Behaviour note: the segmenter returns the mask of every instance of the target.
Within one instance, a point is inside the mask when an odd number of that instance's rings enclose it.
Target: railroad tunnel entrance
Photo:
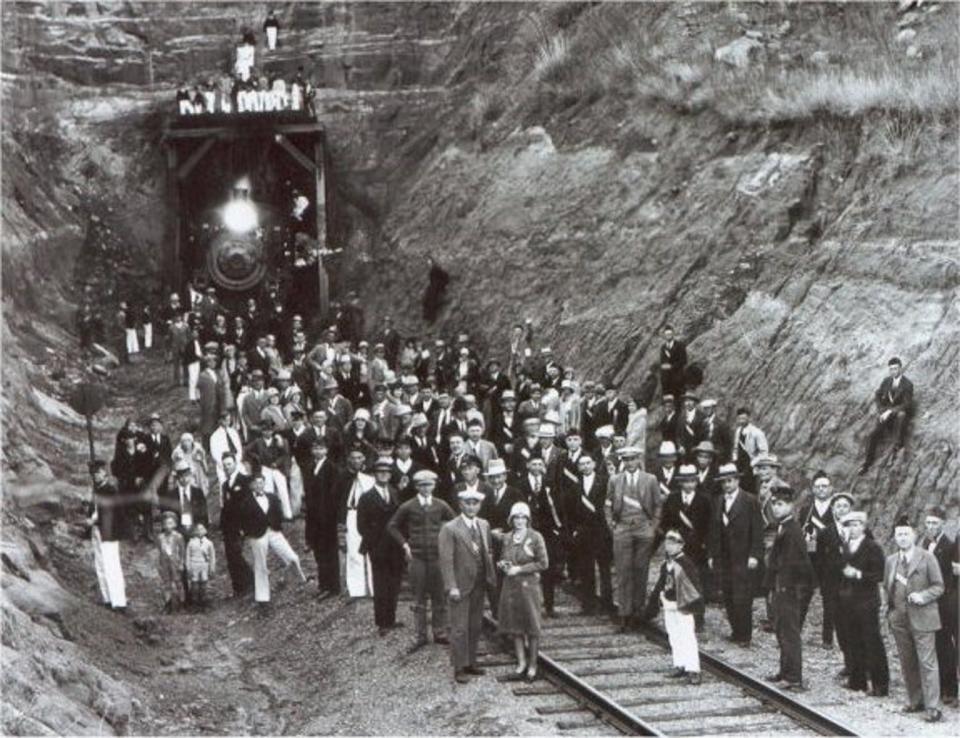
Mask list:
[[[247,299],[274,285],[290,310],[325,318],[330,308],[330,265],[323,259],[332,252],[327,225],[332,193],[324,128],[307,111],[285,111],[273,113],[236,114],[231,113],[173,117],[165,127],[167,223],[164,244],[164,283],[169,290],[181,290],[188,285],[194,295],[214,287],[220,304],[235,310]]]

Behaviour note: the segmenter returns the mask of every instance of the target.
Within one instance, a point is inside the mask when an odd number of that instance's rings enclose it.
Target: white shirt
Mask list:
[[[315,462],[314,467],[314,472],[313,472],[315,476],[319,474],[322,468],[325,461],[325,458],[319,460]]]
[[[376,486],[375,488],[385,502],[390,502],[390,497],[388,489],[385,487]]]
[[[829,499],[823,501],[814,499],[814,506],[818,515],[821,519],[825,519],[826,514],[830,507],[831,502]]]
[[[432,496],[426,496],[418,494],[417,496],[420,504],[422,508],[426,508],[430,505],[432,500]]]
[[[730,495],[724,494],[724,511],[728,513],[736,500],[739,493],[739,489]]]
[[[857,551],[865,537],[866,536],[862,536],[856,540],[850,539],[848,542],[849,550],[851,554],[855,553]]]
[[[412,457],[405,460],[397,458],[395,461],[395,465],[402,474],[406,474],[409,470],[412,465]]]
[[[590,475],[583,475],[582,479],[583,481],[583,494],[588,496],[591,491],[594,483],[595,477],[595,473],[591,473]]]
[[[269,508],[269,500],[267,497],[266,493],[259,495],[255,495],[255,498],[259,506],[264,513],[267,513]]]
[[[470,518],[464,514],[461,514],[462,519],[471,530],[477,530],[477,525],[476,518]]]
[[[536,491],[542,489],[543,485],[542,478],[536,475],[532,474],[528,474],[529,483],[531,490]]]
[[[503,497],[508,486],[504,484],[495,491],[495,501],[499,504]]]
[[[688,506],[691,504],[696,493],[694,490],[688,493],[684,491],[681,492],[682,497],[682,501],[683,505]]]

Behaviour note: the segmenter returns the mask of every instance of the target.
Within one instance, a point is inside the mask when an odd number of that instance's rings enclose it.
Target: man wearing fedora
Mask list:
[[[170,491],[161,491],[158,502],[162,512],[169,511],[175,512],[179,532],[186,537],[196,525],[209,526],[207,506],[202,489],[194,483],[193,470],[189,460],[181,459],[174,467],[175,484]],[[185,603],[190,605],[191,599],[188,585],[186,568],[181,572]]]
[[[675,444],[671,441],[665,440],[660,443],[658,451],[658,465],[655,473],[663,500],[667,499],[671,493],[679,489],[679,480],[675,479],[677,470],[676,463],[678,457]]]
[[[381,457],[373,464],[374,486],[361,495],[357,508],[357,527],[362,539],[359,553],[369,556],[372,570],[375,624],[381,637],[397,626],[396,612],[403,569],[403,554],[395,539],[387,531],[387,526],[399,506],[398,491],[390,482],[394,467],[392,459]]]
[[[650,560],[652,556],[654,541],[660,522],[663,503],[656,477],[641,469],[643,450],[637,447],[625,446],[618,451],[625,469],[609,479],[607,494],[611,501],[611,515],[614,557],[618,579],[619,616],[621,631],[637,626],[644,613]]]
[[[788,485],[777,477],[782,464],[776,455],[768,453],[760,455],[754,459],[752,465],[756,478],[759,483],[757,497],[764,523],[763,541],[764,549],[764,555],[761,564],[765,567],[776,535],[778,523],[772,508],[772,492],[775,488]],[[765,617],[761,624],[762,629],[767,632],[773,632],[771,602],[766,587],[761,587],[765,594],[766,612]]]
[[[716,415],[717,400],[710,398],[704,398],[700,404],[702,415],[702,440],[709,441],[713,445],[718,459],[725,461],[730,458],[732,441],[732,436],[729,426],[720,420]]]
[[[941,626],[937,601],[945,591],[939,563],[932,553],[916,545],[916,533],[906,517],[902,517],[895,523],[894,536],[898,551],[887,557],[884,574],[884,588],[887,594],[888,621],[896,643],[909,702],[902,710],[908,713],[925,711],[925,721],[936,722],[941,719],[939,668],[935,643],[936,633]]]
[[[718,578],[731,633],[728,639],[741,646],[749,646],[752,638],[752,605],[755,573],[759,569],[763,551],[763,520],[757,499],[739,487],[739,473],[733,463],[720,466],[716,475],[721,485],[723,494],[715,506],[708,542],[708,564],[714,577]]]
[[[686,461],[695,462],[695,447],[703,438],[703,419],[701,411],[698,409],[699,397],[690,391],[682,395],[682,408],[677,419],[676,442]]]
[[[716,472],[718,468],[718,458],[716,448],[710,440],[702,440],[693,448],[693,455],[697,477],[698,486],[701,492],[710,500],[714,500],[720,495],[721,491],[716,481]]]
[[[768,680],[783,683],[782,689],[790,691],[803,691],[802,668],[801,613],[803,600],[812,586],[813,570],[808,557],[805,539],[798,523],[794,516],[794,492],[789,486],[779,486],[772,491],[772,509],[778,525],[765,574],[765,585],[770,592],[773,612],[773,621],[780,651],[779,669]]]
[[[673,480],[677,487],[676,491],[671,491],[664,501],[660,524],[653,550],[658,548],[669,530],[679,531],[685,541],[684,552],[692,563],[696,565],[701,592],[706,600],[708,595],[709,570],[707,564],[707,543],[712,519],[713,505],[711,500],[704,494],[698,490],[698,480],[696,470],[692,465],[682,465],[673,473]],[[695,613],[697,630],[702,630],[704,621],[702,610]]]
[[[442,526],[438,538],[439,566],[445,591],[449,601],[451,630],[450,645],[455,680],[459,683],[467,683],[470,675],[481,675],[485,672],[477,664],[477,650],[482,624],[483,603],[488,590],[496,586],[489,524],[478,515],[484,496],[478,491],[464,490],[458,494],[461,514]]]
[[[938,600],[941,628],[936,635],[936,648],[940,674],[941,696],[944,704],[956,705],[957,699],[957,646],[958,630],[957,577],[954,568],[960,558],[956,541],[950,538],[944,531],[946,516],[943,507],[934,507],[928,511],[925,520],[925,536],[920,545],[935,556],[940,567],[945,589],[944,593]]]
[[[568,498],[569,511],[567,517],[570,522],[572,545],[578,569],[583,614],[592,614],[597,610],[596,580],[596,570],[599,570],[601,595],[600,604],[609,611],[613,609],[611,566],[613,558],[612,539],[605,512],[605,504],[607,497],[607,482],[605,477],[597,472],[597,464],[593,456],[583,454],[578,461],[579,482]]]
[[[507,484],[507,468],[505,462],[501,459],[492,459],[484,473],[489,488],[478,515],[488,521],[492,530],[507,530],[507,517],[512,506],[516,502],[523,501],[522,497],[518,491]]]
[[[548,616],[552,618],[554,611],[555,587],[561,576],[565,562],[565,545],[567,522],[565,518],[566,511],[563,501],[561,489],[554,478],[548,476],[542,458],[534,457],[528,461],[528,472],[520,492],[524,494],[532,512],[530,525],[543,536],[548,556],[548,568],[542,572],[542,584],[544,607]]]
[[[841,643],[846,642],[845,655],[849,661],[846,688],[856,691],[867,691],[869,682],[871,696],[884,697],[889,693],[889,668],[879,620],[880,597],[878,585],[883,581],[885,555],[879,544],[866,534],[867,515],[860,511],[851,511],[842,517],[844,532],[841,559],[841,578],[838,590],[838,633],[844,633]]]

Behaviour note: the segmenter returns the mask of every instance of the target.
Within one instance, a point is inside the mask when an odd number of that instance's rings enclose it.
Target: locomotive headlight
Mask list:
[[[255,206],[246,200],[233,200],[225,206],[222,213],[224,225],[230,230],[236,233],[246,233],[256,228],[258,224],[258,215]]]

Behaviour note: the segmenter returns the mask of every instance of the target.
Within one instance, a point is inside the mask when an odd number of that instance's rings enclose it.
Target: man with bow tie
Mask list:
[[[654,545],[654,551],[658,548],[667,532],[671,530],[679,531],[685,540],[684,552],[698,569],[698,577],[704,598],[708,596],[709,569],[707,565],[707,544],[713,512],[712,501],[704,494],[698,491],[698,479],[695,467],[691,465],[682,465],[673,473],[672,482],[677,487],[664,499],[661,520]],[[704,621],[703,612],[696,612],[695,617],[697,631],[702,630]]]
[[[374,486],[361,496],[357,509],[357,527],[362,539],[360,553],[369,556],[372,570],[375,624],[381,637],[391,629],[398,627],[396,612],[403,567],[403,553],[395,540],[387,531],[387,526],[399,506],[398,491],[389,483],[394,469],[392,458],[381,457],[373,464]]]
[[[226,560],[234,596],[239,597],[249,591],[253,580],[252,570],[243,557],[243,536],[240,527],[240,510],[245,498],[249,493],[250,478],[241,473],[236,456],[229,452],[223,455],[220,462],[223,470],[224,477],[220,485],[220,502],[221,506],[220,521]]]
[[[638,625],[645,611],[647,582],[654,541],[661,519],[662,501],[656,477],[641,469],[643,450],[636,447],[625,446],[618,452],[624,464],[624,470],[609,479],[607,494],[611,501],[611,518],[613,533],[613,550],[618,579],[618,591],[620,626],[623,631]]]
[[[798,510],[797,519],[804,534],[808,554],[815,575],[813,584],[802,603],[801,618],[800,622],[802,627],[815,589],[819,588],[823,607],[822,630],[822,644],[825,649],[832,648],[833,640],[836,596],[829,589],[836,584],[836,578],[828,574],[826,567],[829,558],[826,553],[828,542],[828,532],[834,522],[831,509],[832,501],[832,489],[830,480],[826,472],[820,470],[814,476],[812,490],[813,496]]]
[[[716,476],[721,485],[723,495],[717,502],[708,539],[708,565],[714,578],[718,580],[731,633],[727,639],[738,645],[748,646],[752,638],[753,573],[759,568],[763,554],[763,540],[764,522],[757,499],[739,487],[739,473],[733,463],[719,466]]]
[[[496,586],[489,524],[477,515],[485,496],[478,491],[464,490],[458,494],[462,514],[442,526],[438,538],[439,566],[445,591],[449,598],[451,633],[450,642],[454,676],[457,683],[468,683],[470,675],[481,675],[486,672],[477,665],[477,649],[482,626],[483,604],[488,591]]]

